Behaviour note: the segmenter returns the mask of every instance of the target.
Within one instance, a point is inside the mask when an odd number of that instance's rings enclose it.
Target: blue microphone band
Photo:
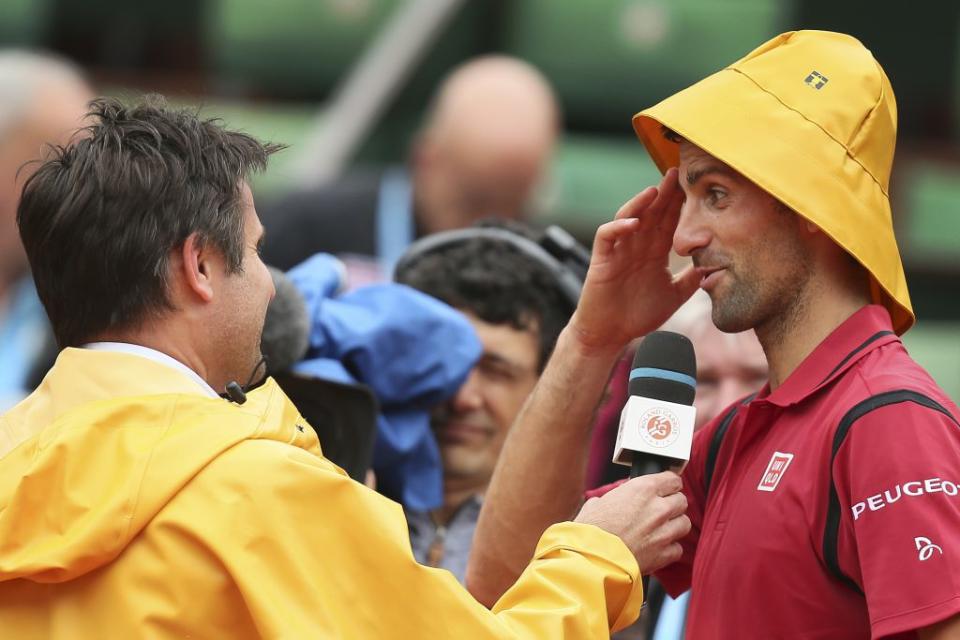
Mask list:
[[[650,367],[639,367],[631,370],[629,376],[630,381],[637,378],[657,378],[680,383],[696,389],[696,382],[695,378],[685,374],[669,370]]]

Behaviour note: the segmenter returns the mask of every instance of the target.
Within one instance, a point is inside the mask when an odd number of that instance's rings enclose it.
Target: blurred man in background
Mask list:
[[[92,90],[80,71],[66,60],[49,55],[17,50],[0,50],[0,365],[0,413],[28,393],[29,382],[50,338],[49,325],[29,275],[27,260],[16,227],[16,211],[23,183],[31,174],[48,145],[64,144],[82,123],[88,101],[94,96]]]
[[[421,563],[448,569],[463,583],[473,534],[485,492],[509,428],[542,372],[561,330],[575,308],[576,299],[555,276],[556,269],[563,269],[574,282],[581,282],[587,264],[566,266],[543,249],[535,232],[518,223],[480,227],[424,238],[429,245],[423,252],[416,243],[401,260],[396,279],[464,311],[483,345],[482,357],[456,395],[433,413],[432,426],[440,447],[444,474],[444,505],[429,512],[406,510],[414,554]],[[552,233],[562,232],[554,226]]]
[[[344,257],[350,272],[350,287],[386,277],[399,257],[414,238],[440,231],[465,227],[489,215],[516,220],[529,214],[531,196],[549,164],[560,126],[559,105],[547,81],[534,67],[520,60],[500,55],[476,58],[455,69],[440,87],[405,167],[380,174],[350,174],[323,188],[295,193],[263,207],[264,223],[268,231],[265,257],[269,263],[287,269],[321,250]]]

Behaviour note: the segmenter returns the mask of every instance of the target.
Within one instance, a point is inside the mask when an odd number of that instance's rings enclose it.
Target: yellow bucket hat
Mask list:
[[[888,192],[896,135],[896,103],[889,80],[868,49],[852,36],[824,31],[798,31],[780,34],[726,68],[634,116],[633,127],[662,173],[679,163],[678,145],[662,136],[663,125],[725,163],[827,233],[840,246],[859,261],[870,273],[872,299],[888,309],[896,333],[903,335],[915,321],[893,228]]]

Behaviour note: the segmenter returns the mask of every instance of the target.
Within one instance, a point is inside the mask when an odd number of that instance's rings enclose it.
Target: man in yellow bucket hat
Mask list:
[[[658,188],[644,190],[598,231],[591,268],[580,303],[531,401],[510,434],[478,526],[467,584],[481,600],[490,602],[530,553],[536,534],[570,507],[562,495],[536,501],[537,486],[572,495],[589,430],[585,420],[620,349],[633,337],[648,332],[652,307],[666,312],[698,286],[712,296],[714,324],[725,332],[755,329],[770,365],[770,381],[758,394],[738,401],[696,434],[684,479],[693,529],[682,543],[682,559],[656,574],[673,596],[692,588],[686,638],[797,638],[956,637],[960,630],[960,429],[958,408],[907,353],[898,337],[915,322],[892,225],[888,188],[896,135],[896,106],[890,82],[870,52],[852,36],[828,32],[797,31],[775,37],[735,63],[635,116],[634,128],[665,177]],[[550,437],[550,466],[539,464],[537,484],[518,477],[539,452],[532,444]],[[694,265],[671,279],[666,267],[671,238],[674,251],[692,258]],[[660,254],[640,254],[638,236],[660,240]]]

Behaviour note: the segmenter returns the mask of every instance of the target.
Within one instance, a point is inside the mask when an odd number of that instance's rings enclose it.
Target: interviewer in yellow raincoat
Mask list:
[[[314,432],[271,379],[237,405],[216,394],[234,380],[246,380],[260,359],[259,338],[273,286],[257,250],[264,234],[245,180],[276,148],[151,100],[133,107],[104,99],[94,103],[90,130],[41,166],[25,186],[18,220],[37,286],[63,351],[39,389],[0,419],[0,637],[19,640],[105,638],[601,638],[635,620],[642,598],[639,576],[679,557],[677,541],[689,528],[679,477],[669,472],[636,480],[585,506],[575,520],[548,529],[526,571],[490,611],[480,604],[445,571],[419,566],[413,559],[401,507],[350,479],[323,456]],[[600,229],[596,257],[604,265],[626,223]],[[590,340],[571,327],[560,347],[590,359]],[[666,284],[659,299],[685,295]],[[649,326],[663,320],[653,308]]]

